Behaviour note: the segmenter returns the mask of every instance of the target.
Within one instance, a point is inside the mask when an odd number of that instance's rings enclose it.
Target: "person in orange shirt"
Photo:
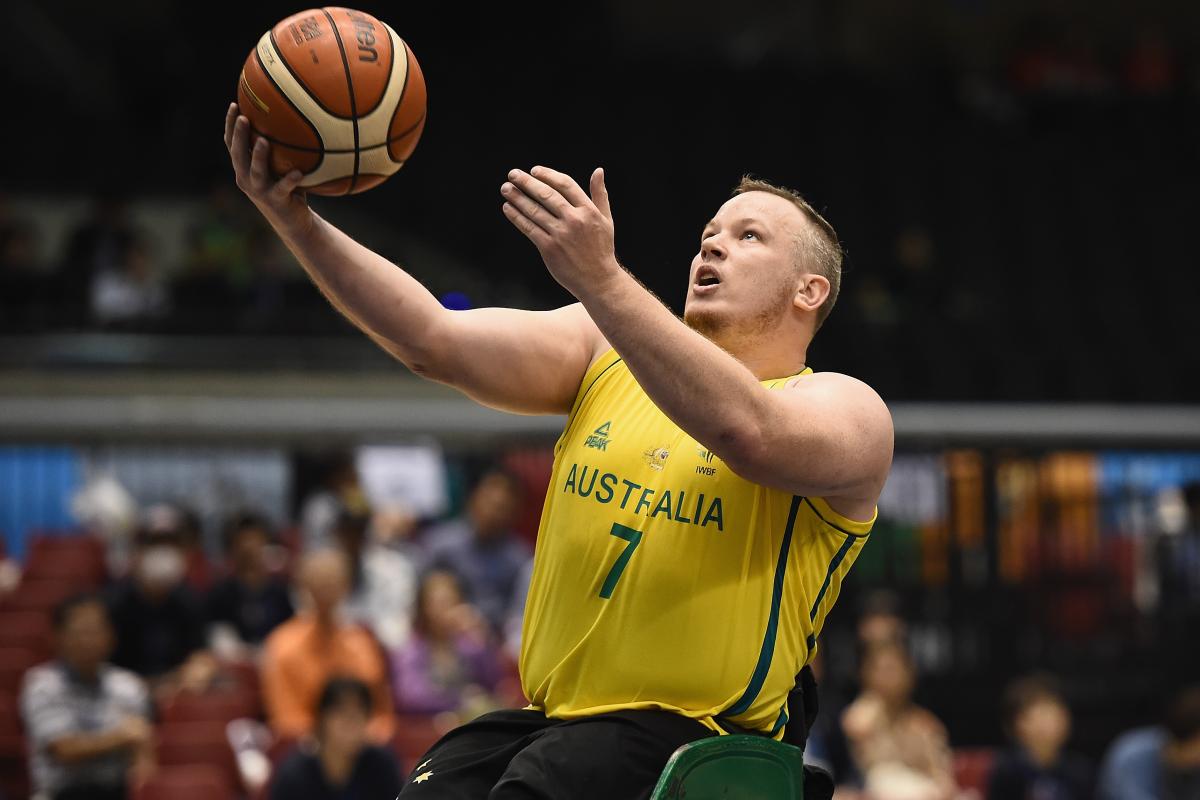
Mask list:
[[[268,721],[275,733],[281,737],[296,738],[311,734],[315,726],[314,710],[323,687],[333,677],[354,677],[371,687],[373,710],[368,730],[370,739],[381,743],[389,740],[394,731],[393,705],[388,687],[386,666],[380,646],[369,632],[344,620],[341,612],[350,588],[350,566],[344,554],[334,550],[320,550],[305,556],[300,568],[299,581],[303,603],[301,611],[289,621],[276,628],[266,640],[261,670],[262,684]]]

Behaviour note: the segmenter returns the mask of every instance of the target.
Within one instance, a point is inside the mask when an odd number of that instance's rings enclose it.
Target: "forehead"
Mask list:
[[[750,191],[732,197],[721,206],[710,222],[722,225],[729,224],[748,218],[763,222],[775,229],[783,229],[798,234],[806,223],[803,213],[793,202],[775,194],[761,191]]]

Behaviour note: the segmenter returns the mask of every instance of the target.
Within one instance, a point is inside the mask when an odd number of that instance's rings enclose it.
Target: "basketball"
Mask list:
[[[296,168],[305,174],[299,186],[320,195],[356,194],[378,185],[404,165],[420,139],[426,116],[426,90],[423,75],[413,52],[391,27],[365,12],[336,7],[306,10],[288,17],[263,34],[247,58],[238,83],[238,105],[250,122],[252,138],[265,137],[270,143],[270,169],[277,178]]]

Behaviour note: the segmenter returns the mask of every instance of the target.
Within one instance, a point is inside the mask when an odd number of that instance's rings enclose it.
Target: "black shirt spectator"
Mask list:
[[[356,679],[338,678],[330,681],[325,687],[318,703],[315,740],[298,748],[280,766],[272,782],[270,800],[357,800],[361,798],[390,798],[398,795],[401,787],[398,764],[389,750],[366,743],[367,724],[370,718],[372,699],[369,687]]]
[[[294,611],[286,582],[270,572],[266,553],[270,540],[269,524],[260,515],[245,513],[234,518],[227,531],[227,549],[231,573],[217,582],[208,593],[208,617],[215,640],[225,632],[236,634],[235,647],[258,647],[273,629],[291,617]]]
[[[1016,680],[1007,690],[1004,698],[1006,727],[1012,742],[1011,746],[999,754],[990,775],[988,796],[1010,800],[1090,800],[1093,795],[1093,772],[1090,764],[1084,759],[1065,750],[1071,727],[1071,714],[1055,679],[1046,675],[1036,675]]]
[[[143,531],[138,534],[131,576],[114,585],[109,598],[109,609],[118,641],[112,661],[143,676],[157,678],[178,668],[193,654],[203,650],[205,643],[205,620],[201,602],[183,581],[187,564],[177,534],[167,531]]]

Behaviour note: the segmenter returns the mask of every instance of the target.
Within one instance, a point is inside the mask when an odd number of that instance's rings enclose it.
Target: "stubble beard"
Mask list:
[[[774,332],[778,327],[790,303],[790,298],[779,292],[778,300],[740,314],[723,314],[708,310],[688,312],[685,307],[684,322],[691,328],[728,351],[740,351],[753,346]]]

